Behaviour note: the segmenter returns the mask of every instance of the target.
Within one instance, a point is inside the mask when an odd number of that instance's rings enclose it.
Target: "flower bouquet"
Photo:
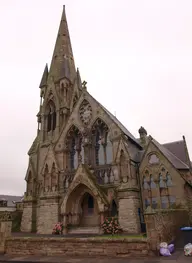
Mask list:
[[[122,230],[120,226],[117,218],[111,217],[110,218],[106,218],[104,222],[101,226],[103,230],[104,234],[112,234],[110,235],[118,234],[122,232]]]
[[[54,226],[52,234],[57,235],[59,235],[63,234],[63,224],[60,222],[59,222]]]

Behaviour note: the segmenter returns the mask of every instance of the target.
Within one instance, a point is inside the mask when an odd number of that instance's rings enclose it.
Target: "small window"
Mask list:
[[[162,209],[164,209],[168,208],[169,202],[168,197],[166,196],[162,196],[161,199],[161,205]]]
[[[150,177],[150,187],[151,189],[155,189],[156,187],[156,182],[155,184],[154,179],[152,175]]]
[[[150,207],[150,200],[149,199],[145,199],[145,207],[146,209],[149,205]]]
[[[145,190],[149,190],[150,189],[149,185],[145,176],[144,175],[143,182],[143,189]]]
[[[166,184],[164,180],[163,181],[163,177],[160,173],[159,178],[159,187],[162,188],[166,188]]]
[[[166,179],[167,183],[166,181],[167,187],[172,187],[173,185],[171,177],[169,173],[166,174]]]
[[[157,208],[157,198],[156,197],[152,197],[152,208],[155,209]]]
[[[171,206],[172,206],[176,204],[176,197],[174,196],[169,196],[170,207]]]

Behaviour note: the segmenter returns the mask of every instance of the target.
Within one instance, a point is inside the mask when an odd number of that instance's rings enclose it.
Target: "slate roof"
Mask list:
[[[166,148],[165,146],[160,144],[154,139],[152,139],[153,142],[156,146],[167,158],[173,165],[176,169],[189,169],[189,166],[180,159]]]
[[[21,196],[16,196],[4,195],[0,195],[0,200],[4,200],[8,201],[7,205],[9,206],[7,207],[13,207],[16,205],[12,202],[16,201],[14,202],[20,202],[21,201],[23,197]]]
[[[183,162],[186,164],[188,164],[188,162],[186,152],[184,140],[179,140],[181,141],[176,141],[164,144],[162,145],[178,158]]]

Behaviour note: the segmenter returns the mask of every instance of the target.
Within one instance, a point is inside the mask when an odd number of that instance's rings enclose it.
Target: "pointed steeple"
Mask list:
[[[42,77],[39,88],[42,88],[47,85],[48,73],[48,65],[46,64]]]
[[[82,83],[80,74],[79,69],[80,68],[77,68],[76,77],[77,85],[79,89],[82,89]]]
[[[73,81],[76,73],[75,66],[72,49],[70,38],[67,21],[65,11],[65,6],[63,6],[63,11],[60,24],[56,42],[51,64],[49,75],[51,77],[53,77],[54,81],[58,81],[63,78],[65,77],[69,79],[71,81]]]

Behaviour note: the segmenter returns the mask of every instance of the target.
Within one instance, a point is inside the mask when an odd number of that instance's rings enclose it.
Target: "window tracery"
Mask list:
[[[112,148],[112,144],[110,140],[109,141],[108,133],[109,131],[107,126],[101,119],[97,119],[93,126],[92,127],[92,131],[93,147],[94,165],[99,166],[97,165],[102,165],[111,163],[112,161],[112,153],[113,155]]]
[[[77,168],[79,164],[82,160],[82,156],[84,156],[83,152],[84,150],[82,146],[82,136],[79,130],[76,126],[73,125],[68,132],[66,140],[67,148],[68,148],[69,160],[69,168],[70,170],[77,169]]]
[[[143,189],[144,203],[146,209],[149,205],[150,206],[155,210],[158,206],[158,199],[160,202],[159,206],[163,209],[169,208],[173,206],[175,204],[176,200],[175,195],[174,197],[171,193],[171,188],[173,184],[171,176],[167,170],[163,167],[161,167],[160,170],[158,178],[151,173],[146,169],[144,173],[142,185],[143,185]]]

